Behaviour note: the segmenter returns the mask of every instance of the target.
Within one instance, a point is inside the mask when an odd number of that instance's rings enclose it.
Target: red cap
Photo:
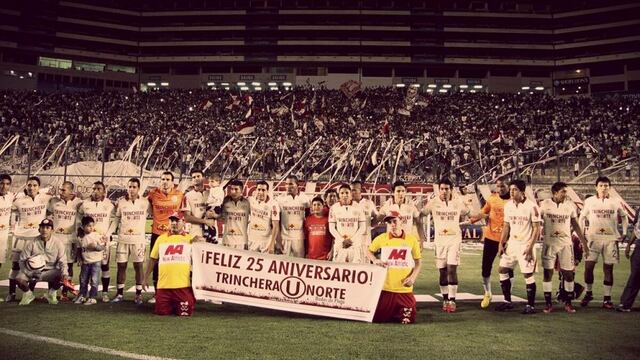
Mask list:
[[[386,222],[388,222],[393,219],[400,217],[400,213],[397,211],[390,211],[385,217],[383,221]]]

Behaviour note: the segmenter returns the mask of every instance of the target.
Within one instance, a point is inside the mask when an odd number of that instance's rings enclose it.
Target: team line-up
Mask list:
[[[421,254],[426,236],[421,222],[424,215],[431,215],[435,231],[434,242],[443,312],[455,313],[462,238],[461,222],[486,220],[482,258],[483,308],[490,306],[492,296],[491,271],[495,258],[499,256],[499,279],[504,301],[495,307],[498,312],[514,309],[511,297],[513,270],[517,264],[525,280],[527,299],[523,314],[535,314],[536,284],[534,275],[538,261],[534,245],[543,236],[542,250],[544,313],[553,312],[552,279],[555,268],[561,276],[559,297],[568,313],[577,312],[571,302],[584,291],[574,280],[578,250],[584,254],[586,292],[579,305],[586,307],[593,299],[594,268],[601,256],[603,263],[603,308],[612,309],[613,266],[619,262],[619,243],[627,238],[628,219],[621,203],[609,196],[611,181],[605,177],[598,178],[595,185],[596,195],[586,199],[581,212],[567,197],[567,184],[558,181],[551,188],[552,197],[538,203],[525,195],[526,182],[497,180],[494,191],[478,214],[472,214],[460,197],[454,195],[452,182],[445,178],[437,182],[438,191],[420,209],[408,200],[406,185],[399,180],[392,185],[392,196],[377,209],[373,201],[362,196],[362,182],[344,183],[324,195],[311,198],[300,192],[296,176],[286,177],[286,195],[272,199],[267,181],[258,181],[251,197],[244,197],[243,181],[231,180],[222,188],[218,174],[211,176],[207,190],[203,171],[192,170],[192,187],[185,193],[177,189],[172,172],[162,173],[159,187],[152,189],[145,198],[141,196],[139,178],[128,180],[126,195],[114,203],[106,197],[106,186],[100,181],[94,183],[91,195],[84,200],[74,192],[73,182],[63,182],[55,196],[41,191],[39,177],[28,177],[24,192],[11,194],[12,179],[7,175],[0,175],[0,265],[7,258],[8,240],[12,228],[11,265],[7,302],[16,301],[16,288],[24,291],[19,305],[27,305],[35,299],[33,292],[36,281],[49,282],[49,290],[45,297],[50,304],[69,299],[75,262],[80,263],[80,290],[73,302],[92,306],[98,302],[98,276],[102,277],[102,302],[123,302],[127,265],[131,260],[135,273],[135,304],[143,304],[142,290],[147,288],[148,277],[152,272],[155,295],[147,301],[154,304],[158,314],[191,315],[195,304],[189,276],[189,267],[180,256],[158,256],[163,249],[195,241],[218,242],[217,222],[224,221],[221,244],[237,249],[336,262],[371,263],[388,269],[373,321],[411,323],[415,321],[416,307],[413,286],[422,267]],[[629,312],[638,291],[638,270],[632,266],[632,273],[617,310]],[[110,273],[109,268],[111,235],[116,235],[117,288],[115,298],[109,295]],[[153,218],[149,261],[144,269],[146,220]],[[385,222],[388,230],[372,239],[372,225]],[[627,258],[631,244],[640,236],[640,224],[628,236]]]

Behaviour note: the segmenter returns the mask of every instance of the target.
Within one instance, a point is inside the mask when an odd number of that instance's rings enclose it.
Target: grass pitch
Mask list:
[[[68,303],[52,306],[45,303],[37,303],[21,308],[16,303],[0,304],[0,327],[85,344],[145,355],[185,359],[235,358],[300,359],[384,358],[485,359],[530,359],[534,358],[583,359],[637,359],[640,353],[637,333],[640,328],[640,311],[623,314],[600,309],[602,294],[602,274],[598,266],[594,288],[595,299],[588,308],[579,308],[577,314],[566,314],[558,303],[556,313],[542,314],[542,272],[535,274],[538,285],[538,315],[526,316],[520,314],[523,305],[518,304],[515,311],[504,313],[480,309],[478,301],[458,303],[458,312],[454,314],[441,313],[439,303],[419,303],[417,324],[409,326],[389,324],[372,324],[302,315],[229,304],[219,305],[199,303],[193,318],[159,317],[152,314],[152,305],[134,306],[132,293],[126,293],[127,302],[120,304],[75,305]],[[1,334],[0,353],[2,359],[108,359],[117,357]],[[464,250],[459,271],[460,292],[482,294],[480,271],[481,250]],[[415,287],[415,294],[435,294],[439,292],[432,250],[423,250],[425,265]],[[629,271],[629,261],[624,257],[615,269],[614,302],[618,301]],[[513,294],[525,298],[524,281],[517,271]],[[493,291],[500,294],[495,261]],[[127,287],[133,286],[133,267],[129,265]],[[6,263],[0,270],[0,279],[6,279],[9,267]],[[111,272],[113,286],[116,272],[114,262]],[[576,278],[582,280],[582,265]],[[7,288],[0,288],[0,294],[5,295]],[[77,282],[78,268],[73,279]]]

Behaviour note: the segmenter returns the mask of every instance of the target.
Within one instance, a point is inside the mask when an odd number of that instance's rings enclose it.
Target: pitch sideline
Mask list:
[[[63,346],[100,353],[117,356],[130,359],[147,360],[176,360],[176,359],[153,356],[133,353],[96,346],[73,342],[49,337],[41,336],[19,331],[12,330],[0,327],[0,333],[17,337],[25,338],[31,340],[43,342]]]

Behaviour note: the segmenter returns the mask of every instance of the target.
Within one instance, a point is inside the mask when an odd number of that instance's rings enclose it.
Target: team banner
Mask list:
[[[212,300],[315,315],[370,322],[373,317],[386,274],[386,269],[374,265],[362,264],[337,263],[265,254],[233,249],[219,245],[204,243],[193,243],[193,289],[197,299]]]

